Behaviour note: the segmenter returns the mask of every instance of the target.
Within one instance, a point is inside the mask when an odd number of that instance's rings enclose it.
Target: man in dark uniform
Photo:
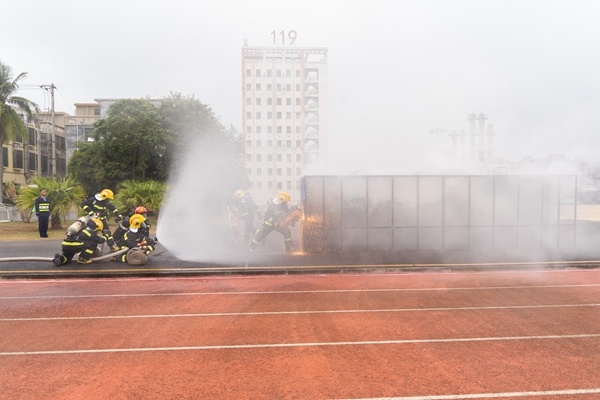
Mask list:
[[[40,196],[35,199],[35,213],[38,220],[38,228],[40,237],[44,238],[48,237],[47,231],[50,217],[50,201],[48,197],[46,189],[42,188],[40,191]]]

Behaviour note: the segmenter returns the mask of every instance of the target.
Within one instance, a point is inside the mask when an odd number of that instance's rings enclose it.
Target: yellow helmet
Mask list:
[[[129,221],[130,225],[130,228],[136,229],[140,228],[142,224],[146,219],[143,215],[139,214],[135,214],[130,217]]]
[[[289,193],[285,192],[281,192],[277,195],[277,199],[279,203],[285,203],[289,202],[291,198],[290,197]]]
[[[100,197],[103,199],[101,200],[112,199],[110,200],[114,199],[114,195],[112,191],[109,189],[105,189],[100,192]]]
[[[238,189],[234,192],[234,196],[238,198],[243,198],[245,195],[245,191],[242,189]]]
[[[95,229],[93,230],[100,231],[103,229],[103,223],[100,219],[96,218],[94,218],[90,221],[94,222],[95,226]]]

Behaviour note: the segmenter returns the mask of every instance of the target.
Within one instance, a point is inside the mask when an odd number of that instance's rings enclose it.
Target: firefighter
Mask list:
[[[258,208],[249,193],[242,189],[237,189],[234,193],[233,199],[228,207],[229,215],[231,224],[234,229],[234,233],[236,237],[240,234],[237,229],[239,221],[243,221],[245,230],[244,239],[246,243],[251,239],[255,231],[254,224],[254,218],[258,213]]]
[[[120,249],[129,249],[140,248],[146,255],[153,251],[155,244],[154,240],[143,235],[142,226],[146,219],[142,214],[135,214],[129,218],[129,228],[124,234],[120,242]],[[126,264],[128,252],[126,252],[110,259],[111,261],[115,261]]]
[[[77,262],[81,264],[88,264],[93,263],[91,259],[99,244],[105,243],[105,239],[101,234],[103,228],[103,224],[101,220],[97,218],[93,218],[88,221],[86,226],[82,229],[75,233],[67,233],[62,243],[62,254],[55,254],[53,261],[55,267],[69,263],[77,253],[80,253]]]
[[[283,235],[286,254],[290,254],[292,249],[292,242],[291,231],[287,225],[281,225],[281,221],[292,211],[288,204],[290,201],[290,195],[286,192],[280,192],[273,200],[268,202],[262,226],[257,230],[255,235],[250,244],[249,251],[254,252],[259,243],[263,242],[270,233],[275,230]]]
[[[108,225],[108,215],[111,213],[116,216],[115,221],[116,222],[122,221],[123,217],[119,212],[117,208],[112,204],[111,200],[114,200],[114,193],[109,189],[105,189],[100,192],[82,202],[81,206],[86,214],[90,216],[97,215],[99,219],[103,222],[103,228],[102,232],[106,239],[107,245],[114,251],[118,249],[115,244],[112,234]]]
[[[145,219],[140,228],[139,228],[143,236],[149,238],[150,234],[150,225],[147,218],[147,208],[143,206],[139,206],[135,208],[134,212],[127,215],[120,221],[118,226],[113,233],[113,238],[117,246],[119,246],[122,240],[123,236],[129,228],[129,221],[132,216],[137,214],[142,215]]]

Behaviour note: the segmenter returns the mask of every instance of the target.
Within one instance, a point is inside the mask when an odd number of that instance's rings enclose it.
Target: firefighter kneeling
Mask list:
[[[105,238],[100,234],[103,228],[103,222],[99,219],[95,218],[89,220],[85,226],[79,225],[83,228],[75,232],[68,231],[62,243],[62,254],[55,254],[53,261],[54,265],[59,266],[69,263],[77,253],[80,253],[77,262],[81,264],[88,264],[93,263],[91,259],[99,245],[105,242]]]
[[[140,214],[135,214],[129,218],[129,228],[123,235],[117,244],[120,249],[130,249],[127,252],[110,258],[111,261],[116,261],[122,263],[127,263],[131,265],[144,265],[147,260],[147,255],[154,250],[155,241],[144,234],[143,230],[140,229],[146,218]]]

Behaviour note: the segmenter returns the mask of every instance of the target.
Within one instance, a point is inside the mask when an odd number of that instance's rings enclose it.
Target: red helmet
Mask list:
[[[143,206],[138,206],[135,210],[135,214],[143,214],[147,213],[147,209]]]

